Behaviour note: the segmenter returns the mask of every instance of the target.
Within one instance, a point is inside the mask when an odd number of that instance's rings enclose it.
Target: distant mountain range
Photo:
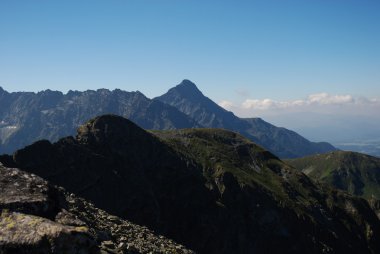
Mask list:
[[[293,158],[336,150],[333,146],[325,142],[319,143],[311,142],[292,131],[274,126],[259,118],[243,119],[236,117],[232,112],[226,111],[200,92],[193,82],[184,79],[178,86],[171,89],[165,94],[154,99],[149,99],[139,92],[127,92],[120,90],[113,90],[101,89],[94,91],[90,90],[82,92],[70,91],[66,94],[60,92],[48,90],[36,93],[28,92],[18,92],[10,93],[0,88],[0,153],[10,153],[28,144],[41,139],[47,139],[51,141],[55,141],[64,136],[73,135],[80,124],[95,116],[112,113],[131,119],[140,126],[146,129],[166,130],[173,129],[203,127],[222,128],[238,132],[282,158]]]
[[[66,94],[60,92],[48,90],[37,93],[23,92],[9,93],[0,89],[0,153],[11,152],[28,144],[41,139],[47,139],[55,141],[64,136],[75,134],[77,128],[85,121],[95,116],[107,113],[114,113],[131,119],[141,126],[148,129],[164,129],[185,128],[190,126],[199,127],[199,125],[191,119],[174,108],[161,102],[149,99],[139,92],[127,92],[119,90],[110,91],[106,89],[100,89],[96,91],[89,90],[84,92],[70,91]]]
[[[369,253],[380,253],[380,221],[365,200],[331,188],[314,184],[307,176],[280,160],[276,156],[237,133],[221,129],[204,128],[163,131],[145,131],[127,119],[113,115],[104,115],[93,119],[79,127],[77,136],[63,138],[55,143],[42,140],[17,151],[12,155],[1,155],[0,161],[6,167],[21,169],[21,171],[0,168],[0,188],[7,187],[0,199],[0,205],[5,204],[11,210],[1,216],[0,231],[2,248],[8,248],[19,253],[22,249],[38,248],[30,242],[21,242],[31,235],[22,230],[17,231],[19,242],[15,242],[11,229],[33,219],[44,226],[46,233],[57,228],[76,235],[62,236],[63,244],[56,247],[71,247],[66,242],[86,237],[95,242],[75,242],[74,247],[99,246],[105,253],[105,247],[110,248],[109,253],[145,253],[158,249],[156,253],[191,253],[161,237],[162,248],[151,246],[160,234],[170,238],[199,253]],[[20,217],[17,212],[23,201],[28,206],[27,199],[14,189],[14,185],[34,190],[34,198],[38,201],[46,196],[63,203],[53,208],[45,219],[36,219],[29,209],[21,211],[27,214]],[[68,191],[93,203],[96,209],[70,195],[60,198],[57,192],[48,193],[39,179],[34,185],[28,184],[37,175],[54,185],[63,187]],[[145,237],[150,237],[145,244],[148,250],[130,249],[123,250],[123,244],[138,243]],[[157,235],[127,223],[126,219],[136,224],[148,226]],[[10,194],[20,198],[20,202],[8,203],[4,201]],[[45,208],[44,203],[31,201],[30,207]],[[103,211],[120,217],[102,217]],[[47,247],[55,242],[50,241],[39,247]],[[60,236],[47,233],[48,239]],[[173,245],[178,251],[167,250]],[[36,224],[29,224],[29,228],[35,228]],[[61,215],[68,215],[69,220]],[[133,232],[125,233],[127,229]]]

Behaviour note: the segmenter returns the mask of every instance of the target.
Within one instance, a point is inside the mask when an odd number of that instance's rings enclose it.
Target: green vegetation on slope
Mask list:
[[[363,199],[349,196],[347,193],[334,189],[327,185],[314,184],[307,176],[285,163],[269,152],[237,133],[220,129],[187,129],[171,131],[154,131],[153,133],[185,157],[189,158],[203,167],[203,174],[210,184],[210,186],[226,173],[231,173],[237,180],[243,191],[246,186],[257,193],[265,193],[275,201],[280,208],[292,210],[301,221],[309,221],[314,228],[325,227],[330,228],[331,232],[338,232],[344,228],[351,232],[357,232],[363,230],[352,225],[368,225],[364,215],[359,215],[367,209],[368,205]],[[367,236],[372,236],[371,230],[365,229]],[[218,186],[223,196],[224,186]],[[228,205],[222,197],[220,203]],[[334,251],[326,246],[325,251]]]
[[[376,199],[380,199],[380,159],[378,158],[367,155],[354,152],[338,151],[296,159],[286,160],[289,164],[300,170],[313,179],[330,185],[334,187],[365,198],[369,200],[374,198]]]
[[[240,186],[247,186],[255,188],[262,188],[283,206],[293,209],[299,214],[303,214],[308,210],[319,202],[320,195],[317,194],[316,187],[307,177],[279,159],[271,153],[237,133],[221,129],[204,129],[189,129],[165,131],[151,131],[157,136],[182,155],[202,166],[203,170],[203,174],[209,183],[215,182],[227,172],[231,173],[237,180]]]

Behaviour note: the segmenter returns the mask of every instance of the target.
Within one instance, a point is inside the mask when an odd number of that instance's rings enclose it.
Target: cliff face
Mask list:
[[[54,187],[38,176],[13,168],[7,168],[0,164],[0,253],[153,253],[194,253],[164,237],[156,235],[144,227],[139,226],[111,215],[97,208],[92,204],[74,195],[67,192],[62,188]]]
[[[0,160],[8,166],[17,167],[40,176],[52,183],[64,187],[69,191],[92,202],[97,207],[107,212],[141,225],[145,225],[159,233],[175,240],[200,253],[373,253],[380,251],[380,222],[366,201],[333,189],[316,185],[303,174],[284,163],[272,154],[236,133],[215,129],[194,129],[171,131],[147,132],[126,119],[112,115],[105,115],[91,120],[79,128],[77,136],[64,138],[53,144],[47,141],[40,141],[18,151],[12,156],[2,156]]]

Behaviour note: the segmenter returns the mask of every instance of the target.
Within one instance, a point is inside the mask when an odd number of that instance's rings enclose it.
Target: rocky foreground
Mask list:
[[[0,164],[0,207],[1,211],[0,224],[0,253],[103,253],[174,253],[189,254],[193,252],[169,239],[155,234],[146,228],[121,219],[96,208],[90,203],[67,192],[63,188],[53,186],[41,178],[33,174],[25,172],[15,168],[7,168]]]

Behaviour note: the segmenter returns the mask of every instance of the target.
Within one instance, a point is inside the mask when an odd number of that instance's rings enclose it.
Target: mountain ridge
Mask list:
[[[222,108],[202,93],[191,80],[184,80],[178,85],[172,88],[162,96],[150,99],[138,91],[128,92],[117,89],[111,91],[107,89],[87,90],[83,92],[71,90],[64,94],[58,91],[47,90],[38,92],[21,92],[9,93],[5,91],[0,94],[0,153],[10,153],[24,146],[40,139],[47,139],[51,141],[57,141],[61,136],[74,135],[77,128],[82,123],[93,117],[104,114],[115,114],[129,118],[145,129],[156,129],[160,130],[203,127],[220,128],[236,131],[269,150],[282,158],[292,158],[334,150],[335,148],[327,143],[317,143],[311,142],[296,133],[284,128],[279,128],[260,119],[242,119],[237,117],[232,113]]]

